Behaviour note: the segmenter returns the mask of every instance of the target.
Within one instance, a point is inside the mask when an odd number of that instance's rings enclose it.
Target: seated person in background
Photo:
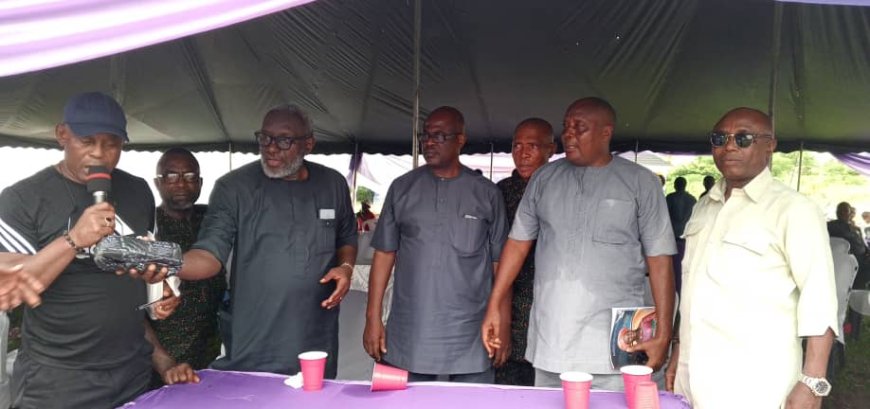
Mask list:
[[[181,304],[173,315],[164,320],[150,322],[157,338],[168,355],[176,361],[187,363],[194,369],[204,369],[220,354],[220,340],[218,334],[217,312],[226,288],[226,276],[222,269],[219,274],[208,279],[196,281],[183,281],[180,286]],[[191,152],[182,148],[171,148],[162,155],[157,164],[154,182],[162,201],[156,211],[157,239],[179,244],[184,252],[188,250],[195,241],[208,206],[194,204],[199,197],[202,185],[199,163]]]
[[[865,226],[863,230],[866,244],[870,247],[870,211],[866,211],[862,213],[862,217],[864,221]]]
[[[847,240],[850,244],[850,253],[854,255],[859,263],[859,270],[852,288],[860,289],[864,289],[870,277],[870,263],[868,263],[868,250],[866,245],[862,239],[860,231],[854,222],[855,210],[848,202],[842,202],[837,205],[836,213],[837,219],[827,222],[827,228],[828,232],[831,237],[839,237]]]
[[[361,206],[361,210],[356,214],[358,231],[370,231],[370,226],[366,224],[366,221],[376,219],[376,215],[370,210],[371,206],[368,202],[362,202]]]

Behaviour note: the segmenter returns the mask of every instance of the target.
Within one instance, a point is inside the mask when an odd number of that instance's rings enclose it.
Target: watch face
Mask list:
[[[816,393],[821,396],[827,396],[827,395],[830,391],[831,387],[829,383],[823,380],[818,382],[817,382],[814,389],[815,389]]]

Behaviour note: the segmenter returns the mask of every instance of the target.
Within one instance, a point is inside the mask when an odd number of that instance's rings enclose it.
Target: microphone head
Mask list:
[[[111,173],[105,166],[90,166],[88,169],[88,174],[86,178],[86,185],[89,193],[102,192],[106,194],[110,193],[111,189]]]

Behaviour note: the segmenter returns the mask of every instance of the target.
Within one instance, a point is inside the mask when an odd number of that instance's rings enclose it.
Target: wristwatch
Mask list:
[[[805,375],[803,373],[800,381],[807,386],[816,397],[824,397],[828,396],[831,390],[831,386],[829,382],[824,378],[816,378]]]

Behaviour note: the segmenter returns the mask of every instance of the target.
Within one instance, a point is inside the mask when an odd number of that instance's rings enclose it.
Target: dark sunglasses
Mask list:
[[[432,142],[440,144],[448,140],[455,138],[459,133],[447,134],[441,132],[433,133],[420,132],[418,135],[418,139],[421,144],[431,140]]]
[[[760,138],[772,138],[772,134],[756,134],[741,132],[729,134],[723,132],[715,131],[710,133],[710,141],[713,147],[721,147],[725,146],[730,138],[734,139],[736,145],[741,148],[748,148]]]
[[[183,180],[184,182],[191,183],[199,181],[200,178],[198,173],[194,172],[176,173],[178,172],[169,172],[162,174],[158,174],[156,177],[165,183],[173,184]]]
[[[259,146],[266,148],[274,142],[280,150],[288,150],[292,148],[294,144],[299,143],[313,136],[312,134],[296,137],[291,137],[275,136],[267,134],[261,131],[254,132],[254,134]]]

